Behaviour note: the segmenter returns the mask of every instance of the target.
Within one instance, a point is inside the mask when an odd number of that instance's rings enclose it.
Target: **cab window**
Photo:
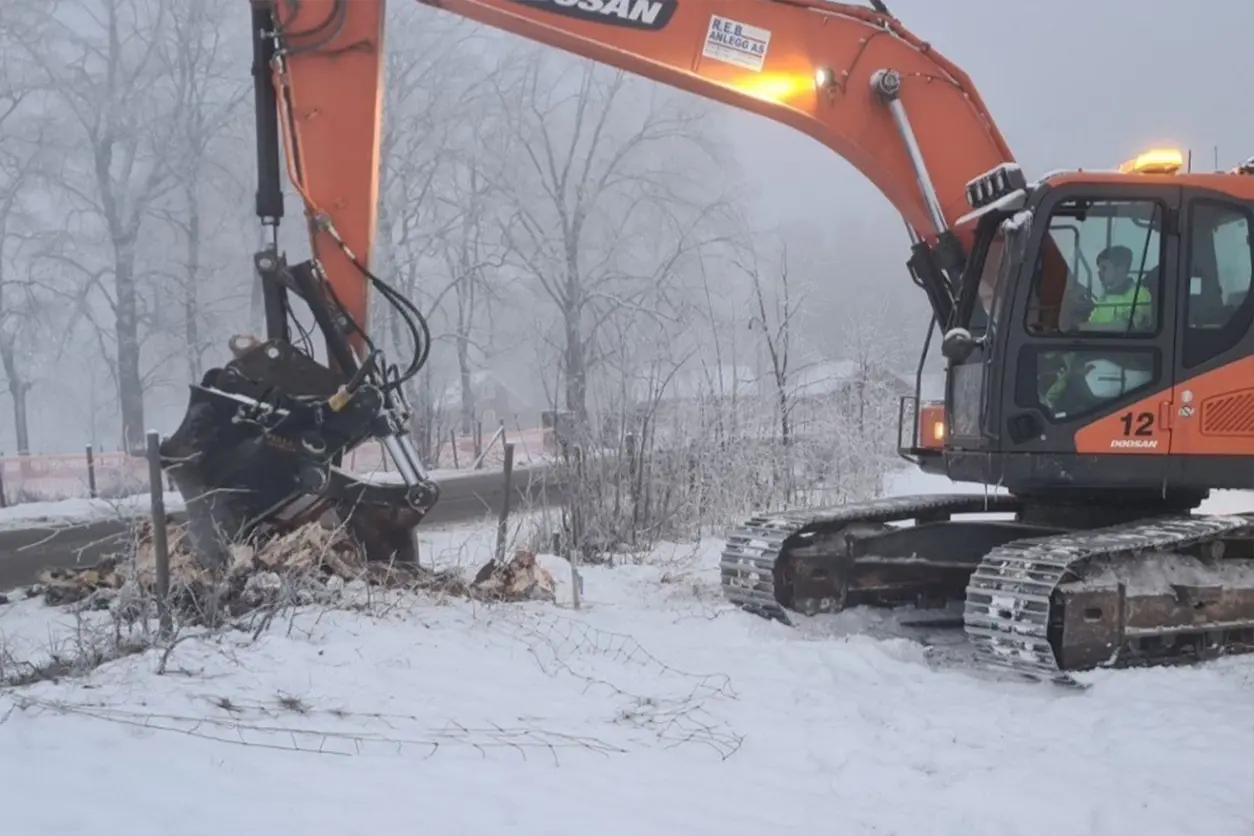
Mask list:
[[[1246,334],[1254,317],[1254,303],[1249,294],[1254,273],[1254,244],[1251,239],[1252,224],[1249,210],[1241,206],[1219,201],[1205,200],[1193,202],[1190,211],[1188,254],[1189,289],[1185,311],[1186,325],[1182,352],[1184,367],[1191,368],[1212,359],[1234,348]]]
[[[1150,200],[1108,200],[1076,199],[1063,202],[1053,210],[1035,267],[1026,324],[1029,333],[1039,336],[1113,335],[1152,338],[1161,328],[1161,315],[1156,301],[1161,295],[1160,259],[1163,244],[1160,233],[1164,212],[1160,203]]]
[[[1019,354],[1015,382],[1015,402],[1022,407],[1036,409],[1053,424],[1084,419],[1105,409],[1113,402],[1146,393],[1163,379],[1163,358],[1159,348],[1151,344],[1143,348],[1095,348],[1059,350],[1038,343],[1024,348]]]
[[[1054,348],[1047,343],[1026,346],[1017,359],[1016,404],[1037,409],[1051,422],[1076,421],[1108,407],[1112,402],[1149,389],[1162,379],[1163,361],[1154,339],[1163,327],[1160,306],[1163,280],[1159,268],[1164,244],[1160,233],[1165,212],[1163,205],[1153,200],[1074,199],[1062,202],[1053,210],[1034,269],[1025,325],[1032,336],[1085,341],[1083,348]],[[1116,347],[1104,342],[1113,336],[1126,340]],[[1126,343],[1128,339],[1147,341],[1142,349]]]

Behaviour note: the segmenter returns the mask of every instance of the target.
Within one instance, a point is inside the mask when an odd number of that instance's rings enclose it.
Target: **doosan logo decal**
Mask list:
[[[512,0],[516,3],[575,19],[645,30],[661,30],[668,24],[675,10],[677,0]]]
[[[1155,439],[1113,439],[1110,443],[1110,449],[1156,449],[1159,442]]]

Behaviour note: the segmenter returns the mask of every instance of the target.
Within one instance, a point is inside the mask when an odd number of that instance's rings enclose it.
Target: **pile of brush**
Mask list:
[[[229,565],[213,571],[201,568],[187,542],[185,524],[167,524],[171,608],[193,622],[209,623],[221,614],[233,616],[276,604],[302,604],[335,600],[349,587],[420,591],[438,595],[498,601],[554,600],[555,581],[550,573],[538,564],[533,553],[520,550],[508,561],[489,560],[469,583],[454,571],[436,571],[412,564],[389,564],[366,561],[362,550],[344,530],[311,523],[259,546],[233,545]],[[46,569],[27,593],[29,597],[41,596],[51,607],[76,604],[89,609],[135,610],[143,601],[151,602],[156,588],[156,556],[151,522],[145,521],[139,528],[133,546],[83,569]]]

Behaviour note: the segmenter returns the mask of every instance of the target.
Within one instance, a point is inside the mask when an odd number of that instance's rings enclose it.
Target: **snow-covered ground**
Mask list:
[[[79,524],[87,521],[148,516],[151,512],[151,497],[147,494],[110,499],[75,498],[52,501],[29,502],[0,509],[0,530],[48,526],[52,527]],[[164,502],[167,512],[179,512],[185,507],[181,494],[167,491],[164,495]]]
[[[1231,659],[1190,668],[1090,673],[1084,691],[1010,681],[966,668],[884,628],[884,618],[853,612],[790,629],[731,609],[717,593],[718,539],[666,548],[623,566],[583,569],[583,609],[572,610],[568,566],[558,558],[541,557],[560,582],[558,602],[496,605],[409,600],[372,615],[310,610],[260,636],[178,644],[160,675],[156,653],[113,661],[88,676],[0,692],[0,818],[5,833],[72,834],[113,830],[130,834],[323,833],[716,834],[810,833],[922,835],[1100,834],[1246,836],[1254,832],[1254,657]],[[74,643],[76,621],[68,612],[22,602],[0,608],[0,658],[38,658],[59,639]],[[474,568],[492,548],[490,529],[461,527],[421,532],[427,556]],[[917,477],[894,481],[893,491],[947,490],[948,482]]]

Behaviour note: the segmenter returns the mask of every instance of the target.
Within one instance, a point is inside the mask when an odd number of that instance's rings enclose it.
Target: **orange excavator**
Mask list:
[[[959,602],[964,631],[982,661],[1039,678],[1067,679],[1072,669],[1179,662],[1254,650],[1254,513],[1206,514],[1197,510],[1212,490],[1254,488],[1254,242],[1254,159],[1229,171],[1193,172],[1176,150],[1155,148],[1110,171],[1063,171],[1028,181],[968,77],[874,0],[869,7],[814,0],[416,0],[421,3],[789,125],[831,149],[869,178],[903,216],[913,240],[906,267],[933,311],[920,369],[938,328],[947,372],[943,403],[903,398],[900,454],[926,471],[1001,491],[893,497],[835,507],[757,514],[729,532],[721,564],[724,595],[744,610],[783,621],[858,605],[901,606]],[[188,416],[164,449],[171,475],[186,498],[201,552],[220,560],[223,537],[258,536],[331,512],[347,520],[374,558],[413,558],[412,531],[439,496],[407,437],[402,384],[425,362],[429,336],[415,307],[370,270],[379,171],[384,0],[252,0],[259,166],[258,216],[274,227],[283,213],[279,148],[284,143],[289,179],[304,200],[313,258],[290,266],[272,245],[255,257],[266,292],[266,340],[237,338],[234,360],[192,387]],[[388,364],[368,337],[367,298],[372,287],[398,308],[414,335],[415,355],[403,372]],[[403,479],[395,485],[369,485],[337,468],[344,452],[368,438],[382,438]],[[306,302],[328,346],[325,366],[291,340],[290,297]]]

